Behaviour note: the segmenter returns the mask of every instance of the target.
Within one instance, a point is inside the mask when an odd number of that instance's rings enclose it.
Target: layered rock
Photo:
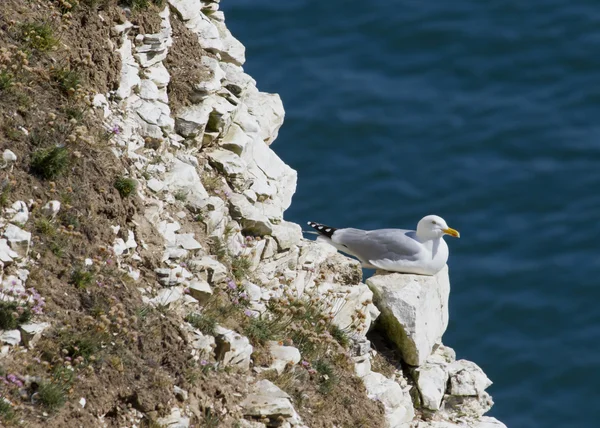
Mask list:
[[[93,104],[103,111],[108,129],[117,126],[121,130],[114,138],[113,152],[132,161],[128,174],[139,182],[138,193],[146,209],[133,230],[116,230],[114,247],[119,266],[138,282],[139,275],[129,262],[143,259],[142,250],[150,248],[161,253],[154,270],[156,286],[143,289],[145,303],[180,311],[183,315],[204,310],[217,288],[230,280],[228,269],[209,249],[196,227],[201,224],[206,235],[218,242],[230,257],[246,259],[253,279],[239,283],[248,302],[248,316],[257,317],[264,313],[271,300],[289,294],[317,299],[334,324],[352,338],[356,373],[363,381],[368,397],[381,403],[388,427],[499,427],[504,426],[492,418],[481,417],[493,403],[485,391],[490,382],[475,364],[456,359],[452,350],[440,344],[448,322],[449,281],[447,268],[433,277],[396,274],[377,275],[362,283],[359,264],[337,253],[332,246],[303,239],[300,226],[283,219],[295,191],[297,174],[270,149],[286,116],[279,95],[260,92],[254,80],[241,68],[245,60],[244,48],[227,29],[217,1],[171,0],[160,14],[160,32],[133,36],[133,25],[127,22],[113,28],[120,35],[121,77],[119,89]],[[167,90],[171,77],[164,63],[173,44],[172,14],[177,14],[210,55],[203,58],[198,65],[208,77],[192,84],[191,104],[172,113]],[[218,367],[231,366],[243,373],[252,367],[255,351],[248,339],[238,332],[219,326],[203,333],[186,322],[184,329],[193,359],[203,366],[212,358]],[[244,418],[239,426],[304,426],[289,395],[267,380],[255,382],[240,403]],[[372,370],[372,354],[366,335],[378,316],[385,334],[395,343],[409,369],[387,377]],[[6,264],[28,253],[28,238],[12,226],[0,241],[0,259]],[[281,374],[298,364],[302,356],[297,348],[274,342],[267,344],[273,359],[268,367]],[[189,410],[175,408],[159,422],[169,426],[188,426]],[[49,216],[60,207],[47,206]],[[13,215],[24,215],[20,205]],[[204,177],[212,177],[209,187]]]

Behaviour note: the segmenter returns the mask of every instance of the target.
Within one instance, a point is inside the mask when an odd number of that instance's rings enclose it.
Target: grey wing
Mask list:
[[[418,259],[418,253],[422,250],[422,246],[414,237],[416,232],[400,229],[381,229],[370,231],[349,228],[347,229],[339,229],[333,236],[333,241],[337,244],[347,248],[349,253],[356,256],[362,261],[375,262],[381,260],[387,260],[394,261],[398,260],[409,261],[414,261]]]

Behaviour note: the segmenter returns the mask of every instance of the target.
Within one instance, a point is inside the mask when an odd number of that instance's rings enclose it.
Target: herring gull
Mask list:
[[[396,272],[426,275],[434,275],[442,269],[446,263],[449,255],[449,249],[443,237],[447,235],[460,238],[459,232],[449,227],[444,219],[435,215],[428,215],[421,219],[417,225],[416,231],[400,229],[380,229],[368,231],[354,228],[336,228],[313,222],[307,223],[318,232],[319,236],[317,240],[327,242],[343,252],[358,258],[365,268],[377,269]]]

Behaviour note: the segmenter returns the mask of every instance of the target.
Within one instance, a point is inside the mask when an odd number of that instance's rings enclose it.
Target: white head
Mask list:
[[[444,219],[436,215],[428,215],[420,220],[417,226],[417,236],[422,240],[429,240],[439,238],[446,234],[455,237],[459,238],[460,236],[459,232],[449,227]]]

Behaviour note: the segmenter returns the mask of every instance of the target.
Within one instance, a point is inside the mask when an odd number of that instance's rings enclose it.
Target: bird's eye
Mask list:
[[[432,220],[432,224],[436,225],[438,223],[434,220]]]

